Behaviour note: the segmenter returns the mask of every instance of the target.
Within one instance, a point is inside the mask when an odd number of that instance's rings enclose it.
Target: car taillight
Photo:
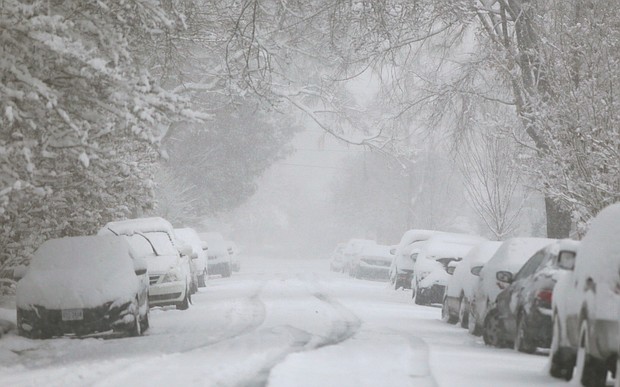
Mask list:
[[[550,303],[551,303],[552,299],[552,294],[553,294],[551,289],[543,289],[538,292],[536,297],[540,300],[543,301]]]

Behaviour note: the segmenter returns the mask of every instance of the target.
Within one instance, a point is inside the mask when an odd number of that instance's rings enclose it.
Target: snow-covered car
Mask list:
[[[17,282],[16,291],[17,322],[18,334],[25,337],[42,339],[69,334],[80,336],[91,334],[106,334],[110,331],[132,335],[140,335],[149,325],[148,283],[147,264],[143,259],[136,257],[125,239],[113,236],[81,236],[47,240],[38,248],[23,278]]]
[[[362,247],[355,265],[351,268],[354,278],[365,278],[385,280],[389,279],[388,271],[392,260],[391,247],[377,244],[367,244]]]
[[[160,217],[153,217],[149,218],[141,218],[110,222],[99,230],[98,235],[123,235],[134,249],[139,249],[139,256],[145,259],[148,265],[149,281],[149,300],[150,306],[160,306],[173,305],[182,310],[187,309],[191,301],[191,280],[190,256],[192,251],[190,246],[181,245],[176,239],[173,227],[168,221]],[[149,248],[144,242],[148,243]]]
[[[554,288],[561,270],[558,264],[558,255],[560,250],[576,252],[579,242],[571,240],[561,240],[547,246],[535,253],[514,276],[509,272],[500,272],[496,275],[511,284],[499,294],[496,302],[500,323],[498,327],[500,337],[496,342],[505,343],[514,343],[514,348],[520,352],[533,353],[539,348],[549,348],[552,334],[551,302]]]
[[[470,308],[469,323],[474,327],[470,331],[482,333],[486,344],[497,346],[505,346],[509,343],[496,342],[499,338],[497,333],[500,322],[495,303],[498,295],[502,290],[508,287],[509,283],[502,281],[503,277],[498,276],[498,272],[509,272],[513,277],[531,256],[542,248],[557,240],[547,238],[519,237],[505,240],[489,261],[485,264],[480,272],[480,278],[474,291]]]
[[[339,243],[331,254],[330,259],[330,270],[338,272],[344,272],[344,260],[343,251],[346,245],[343,243]]]
[[[479,278],[479,273],[483,266],[495,253],[502,243],[497,241],[485,241],[473,247],[456,268],[449,280],[446,289],[446,293],[442,308],[442,315],[444,315],[446,321],[453,323],[459,322],[462,328],[468,328],[469,304],[472,297],[473,290]]]
[[[232,271],[237,272],[239,272],[241,267],[241,263],[239,254],[239,250],[235,243],[231,241],[226,241],[228,248],[229,255],[231,256]]]
[[[209,275],[220,275],[223,277],[230,277],[232,274],[232,270],[233,266],[231,254],[229,252],[229,247],[227,243],[223,238],[213,237],[210,239],[204,239],[206,235],[202,234],[200,238],[203,238],[203,250],[205,250],[207,254],[207,262]]]
[[[414,262],[411,256],[412,253],[420,243],[427,240],[432,236],[441,232],[431,230],[414,229],[404,232],[398,245],[396,245],[389,271],[389,278],[396,291],[401,288],[410,289],[413,272]]]
[[[556,286],[553,299],[553,336],[550,353],[551,361],[550,372],[552,376],[571,380],[575,368],[575,376],[583,386],[605,386],[608,371],[616,375],[616,385],[620,384],[616,372],[619,345],[620,311],[620,223],[620,202],[604,208],[593,220],[576,253],[569,250],[560,252],[560,267],[565,269]]]
[[[350,269],[357,263],[356,262],[359,257],[359,253],[364,245],[372,244],[376,244],[376,241],[368,239],[350,239],[347,243],[343,251],[344,263],[344,271],[348,273],[350,276],[354,276]]]
[[[192,228],[180,228],[174,230],[177,237],[182,243],[191,247],[192,251],[190,256],[191,260],[192,276],[198,287],[205,287],[208,276],[207,257],[206,253],[202,248],[202,242],[196,231]]]
[[[476,245],[484,241],[484,238],[477,236],[463,234],[449,233],[442,233],[433,236],[423,243],[421,243],[419,248],[413,251],[411,256],[415,263],[411,282],[412,294],[415,303],[419,305],[428,305],[432,303],[442,303],[444,299],[445,291],[446,286],[450,277],[447,271],[448,264],[454,261],[461,261],[466,254]]]

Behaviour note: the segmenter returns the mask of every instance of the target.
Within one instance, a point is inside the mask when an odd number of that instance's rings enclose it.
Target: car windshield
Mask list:
[[[144,236],[149,239],[155,250],[156,255],[160,256],[165,255],[176,255],[177,252],[169,236],[166,232],[149,232],[144,234]]]

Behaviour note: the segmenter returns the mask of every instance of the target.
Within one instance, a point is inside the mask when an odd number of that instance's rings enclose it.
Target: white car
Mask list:
[[[550,353],[551,361],[550,372],[552,376],[571,380],[574,368],[579,383],[584,386],[605,386],[608,372],[615,374],[618,366],[620,314],[620,202],[605,208],[592,220],[591,225],[576,252],[560,247],[559,263],[564,272],[559,279],[555,287],[552,301],[553,319],[553,335]],[[616,373],[616,386],[620,383]]]
[[[392,260],[391,247],[377,244],[367,244],[362,247],[355,264],[350,270],[355,278],[366,278],[384,280],[390,279],[388,273],[390,264]]]
[[[203,243],[202,248],[206,251],[208,268],[209,275],[213,275],[218,274],[226,278],[232,276],[233,266],[232,257],[229,251],[229,244],[222,238],[215,238],[211,239],[203,239]],[[202,234],[200,238],[204,238],[205,234]]]
[[[132,247],[139,248],[140,254],[147,261],[149,277],[149,300],[150,306],[160,306],[173,305],[182,310],[187,309],[191,301],[190,287],[191,283],[191,274],[190,263],[191,247],[181,245],[176,239],[172,225],[165,219],[158,217],[152,217],[110,222],[99,230],[99,235],[122,235],[129,241]]]
[[[377,243],[373,240],[365,239],[350,239],[347,243],[343,251],[344,263],[344,271],[350,274],[350,276],[354,276],[350,269],[357,263],[356,261],[358,258],[361,250],[364,245],[372,245]]]
[[[492,343],[494,335],[498,330],[496,324],[501,323],[495,308],[496,296],[510,284],[502,281],[498,277],[498,272],[509,272],[513,277],[530,258],[535,253],[544,247],[556,241],[555,239],[526,237],[508,239],[502,244],[489,261],[485,264],[480,273],[480,278],[474,291],[470,308],[469,323],[473,324],[471,330],[475,333],[482,332],[486,343],[501,347],[509,344]]]
[[[440,233],[439,231],[415,229],[411,229],[404,233],[399,243],[395,248],[389,271],[389,278],[396,291],[401,288],[410,289],[411,281],[413,277],[414,261],[411,257],[411,253],[418,248],[420,243],[427,240],[434,235]]]
[[[442,314],[448,322],[453,323],[460,322],[462,328],[468,328],[469,303],[472,298],[474,288],[478,280],[480,271],[484,265],[493,255],[503,242],[493,241],[485,241],[473,247],[460,263],[456,267],[448,282],[442,309]]]
[[[47,240],[38,248],[23,278],[17,282],[16,289],[17,322],[18,334],[25,337],[42,339],[69,334],[80,336],[92,334],[106,334],[110,331],[132,335],[140,335],[149,325],[148,282],[146,262],[137,257],[123,238],[112,236],[83,236]]]
[[[237,246],[234,242],[230,241],[226,241],[226,242],[228,246],[228,251],[231,258],[232,271],[237,272],[239,272],[241,267],[241,263],[239,254],[239,250]]]
[[[205,287],[208,276],[207,256],[205,251],[202,248],[202,242],[196,231],[192,228],[181,228],[175,229],[175,233],[178,239],[188,246],[191,246],[192,252],[190,256],[191,259],[192,277],[198,287]]]
[[[421,305],[427,305],[433,303],[442,303],[444,299],[445,291],[446,286],[450,277],[447,271],[449,263],[455,261],[461,261],[466,254],[476,245],[484,241],[484,238],[477,236],[463,234],[449,233],[442,233],[433,236],[423,243],[420,243],[418,248],[412,252],[412,258],[414,261],[414,267],[413,276],[411,281],[412,295],[416,304]]]

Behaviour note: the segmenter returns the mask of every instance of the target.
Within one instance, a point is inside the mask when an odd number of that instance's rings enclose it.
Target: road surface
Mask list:
[[[9,333],[0,340],[0,386],[278,386],[473,386],[477,387],[518,386],[536,387],[563,386],[568,384],[548,377],[545,370],[547,358],[544,354],[528,355],[505,349],[489,348],[465,330],[440,321],[440,308],[419,306],[412,302],[409,292],[391,290],[386,283],[353,279],[328,270],[329,263],[323,260],[307,261],[246,257],[241,271],[230,278],[211,277],[208,285],[193,296],[193,305],[185,311],[159,307],[151,310],[151,328],[141,337],[104,340],[100,338],[76,339],[29,340]],[[5,308],[1,310],[4,316],[13,314]]]

